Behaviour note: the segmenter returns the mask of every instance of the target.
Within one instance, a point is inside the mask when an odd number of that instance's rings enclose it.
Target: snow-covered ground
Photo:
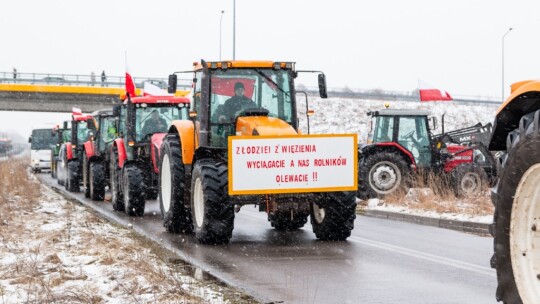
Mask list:
[[[199,281],[188,275],[188,270],[181,265],[166,262],[172,255],[128,229],[112,224],[96,215],[83,206],[67,201],[60,195],[42,185],[24,169],[27,165],[2,163],[0,170],[0,303],[224,303],[235,302],[235,292],[210,281]]]
[[[445,113],[445,132],[474,125],[479,122],[483,124],[492,123],[499,105],[491,104],[472,104],[449,102],[429,102],[389,101],[334,98],[322,99],[311,96],[309,100],[309,108],[314,110],[315,114],[310,117],[310,132],[314,134],[343,133],[358,133],[359,143],[365,143],[369,129],[369,118],[367,112],[384,108],[387,102],[392,109],[421,109],[431,111],[432,115],[438,118],[438,129],[433,130],[434,135],[442,132],[441,117]],[[432,204],[422,204],[422,195],[412,195],[423,192],[420,189],[415,189],[401,199],[386,200],[379,200],[375,199],[368,202],[358,202],[363,208],[405,213],[440,218],[488,223],[492,221],[493,208],[490,202],[489,190],[484,193],[479,197],[460,199],[441,198],[431,194],[427,196]],[[307,124],[304,116],[305,112],[304,99],[298,98],[301,125],[303,132],[307,134]]]

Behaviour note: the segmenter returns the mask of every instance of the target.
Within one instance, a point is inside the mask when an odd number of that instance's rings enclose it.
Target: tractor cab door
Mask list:
[[[394,116],[375,116],[373,118],[372,125],[374,125],[373,136],[371,139],[372,143],[389,142],[393,142],[394,126]],[[369,138],[368,141],[369,143]]]
[[[111,144],[117,136],[116,123],[116,118],[112,116],[108,116],[99,118],[99,136],[97,136],[98,140],[97,146],[97,150],[100,154],[102,153],[106,153]]]
[[[406,116],[399,118],[398,139],[398,143],[404,147],[412,153],[419,168],[427,168],[431,167],[432,157],[429,133],[427,127],[426,118],[422,116]]]

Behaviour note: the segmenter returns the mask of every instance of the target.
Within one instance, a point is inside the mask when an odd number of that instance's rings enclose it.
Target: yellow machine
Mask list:
[[[496,295],[497,300],[506,303],[540,303],[540,186],[540,81],[522,81],[512,85],[512,91],[511,95],[498,110],[494,125],[492,138],[490,144],[490,151],[502,151],[501,158],[501,165],[498,182],[492,195],[492,199],[495,206],[494,221],[489,230],[494,237],[494,254],[491,260],[491,266],[496,269],[498,284]]]
[[[354,224],[356,203],[356,135],[328,136],[300,135],[299,121],[294,80],[298,73],[293,62],[251,61],[236,61],[208,62],[194,63],[193,86],[190,121],[173,121],[160,152],[160,205],[166,229],[173,232],[194,230],[197,239],[203,243],[226,243],[232,236],[235,212],[246,204],[256,204],[260,211],[268,212],[268,219],[277,230],[294,230],[303,227],[310,214],[314,232],[318,238],[328,240],[343,240],[349,237]],[[320,98],[326,98],[326,83],[324,74],[318,72]],[[169,94],[175,91],[178,71],[169,77]]]

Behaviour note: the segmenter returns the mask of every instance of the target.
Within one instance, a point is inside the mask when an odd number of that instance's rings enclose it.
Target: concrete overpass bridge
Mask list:
[[[94,76],[88,75],[50,74],[26,73],[0,72],[0,111],[22,111],[45,112],[70,112],[74,106],[87,113],[104,108],[110,108],[114,104],[119,103],[121,94],[125,93],[125,76],[107,76],[104,82],[99,75]],[[166,80],[161,78],[141,77],[134,78],[138,96],[146,81],[166,90]],[[179,90],[191,89],[191,79],[179,81]]]

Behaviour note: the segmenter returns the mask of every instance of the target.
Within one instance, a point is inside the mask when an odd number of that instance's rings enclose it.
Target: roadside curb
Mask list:
[[[446,219],[441,219],[428,217],[409,214],[385,211],[363,209],[357,208],[357,214],[370,217],[386,219],[399,221],[403,221],[417,224],[436,227],[481,235],[489,235],[489,224],[485,223],[463,221]]]

